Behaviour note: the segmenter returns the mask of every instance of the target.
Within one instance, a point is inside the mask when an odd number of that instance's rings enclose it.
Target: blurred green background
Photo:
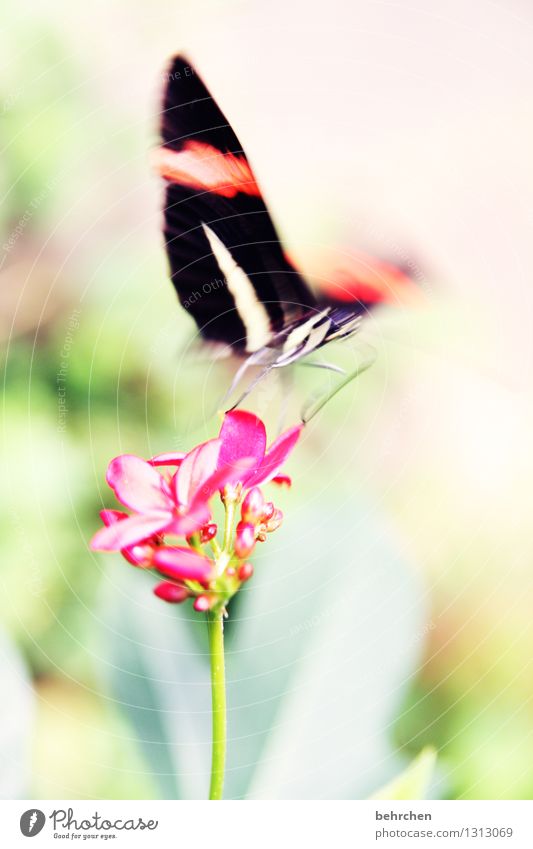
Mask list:
[[[315,282],[357,248],[409,267],[427,297],[423,310],[381,310],[363,334],[379,353],[375,365],[313,420],[290,463],[294,489],[276,495],[286,522],[255,557],[256,575],[233,605],[227,630],[230,744],[228,798],[365,798],[398,773],[427,743],[438,748],[438,763],[430,794],[442,798],[530,798],[533,791],[531,439],[531,335],[532,119],[527,104],[533,76],[523,22],[532,23],[524,5],[446,4],[446,18],[417,5],[334,2],[310,16],[305,3],[184,2],[164,3],[18,4],[5,14],[0,39],[1,189],[0,324],[4,350],[1,624],[0,790],[4,798],[201,798],[206,796],[209,753],[208,671],[202,618],[153,599],[150,579],[115,556],[92,555],[87,546],[103,505],[113,506],[104,481],[107,461],[121,451],[145,455],[189,447],[217,431],[216,402],[232,366],[212,366],[189,347],[195,332],[168,283],[160,229],[161,188],[148,167],[165,64],[174,51],[186,49],[232,120],[246,147],[290,252]],[[275,434],[281,387],[267,384],[249,401]],[[301,369],[290,398],[292,416],[316,386],[317,375]],[[348,347],[334,356],[349,363],[355,352]]]

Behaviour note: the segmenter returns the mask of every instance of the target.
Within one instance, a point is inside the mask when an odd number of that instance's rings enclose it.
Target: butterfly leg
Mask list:
[[[339,374],[346,374],[346,371],[341,367],[331,363],[314,361],[303,361],[301,362],[297,362],[296,365],[308,367],[312,368],[323,369],[335,372]]]

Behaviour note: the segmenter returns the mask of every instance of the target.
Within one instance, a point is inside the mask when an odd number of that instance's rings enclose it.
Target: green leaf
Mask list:
[[[0,657],[2,680],[3,697],[0,701],[0,762],[2,766],[0,773],[0,798],[5,799],[27,798],[29,794],[30,767],[31,759],[30,744],[34,722],[34,696],[32,684],[24,663],[15,645],[4,633],[0,631]]]
[[[209,669],[204,618],[194,613],[191,608],[177,611],[174,605],[165,604],[152,595],[153,577],[134,569],[116,556],[115,563],[108,564],[112,570],[112,581],[107,584],[101,619],[102,655],[109,657],[105,676],[117,704],[131,724],[139,742],[140,749],[159,789],[159,798],[168,799],[207,798],[210,758],[210,696]]]
[[[437,755],[436,750],[431,747],[425,747],[406,769],[390,782],[385,785],[369,798],[377,800],[408,800],[425,799],[434,773]]]
[[[234,632],[229,637],[228,675],[234,682],[229,694],[232,711],[228,728],[238,743],[229,749],[228,762],[230,768],[228,788],[234,797],[244,796],[267,799],[363,798],[397,766],[388,741],[389,729],[409,674],[419,654],[413,638],[421,618],[418,583],[397,552],[375,507],[360,501],[348,492],[343,500],[326,499],[322,491],[319,505],[308,496],[302,511],[295,512],[255,560],[256,573],[242,597]]]

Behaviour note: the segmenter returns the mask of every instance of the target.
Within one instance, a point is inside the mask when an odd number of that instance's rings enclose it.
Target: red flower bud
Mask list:
[[[179,547],[159,547],[154,554],[154,567],[163,575],[178,580],[195,580],[205,584],[211,577],[213,563],[207,557],[190,549]]]
[[[236,570],[233,566],[229,566],[226,570],[226,575],[229,577],[234,577],[236,574]]]
[[[237,526],[234,548],[236,556],[242,559],[248,557],[251,553],[255,545],[255,529],[253,525],[245,522],[240,522]]]
[[[282,523],[283,519],[283,515],[282,510],[276,509],[273,515],[270,520],[266,524],[266,529],[269,533],[275,531]]]
[[[284,474],[280,474],[272,478],[270,482],[282,486],[287,486],[289,489],[292,485],[292,480],[290,476]]]
[[[266,522],[273,516],[275,509],[273,502],[266,502],[263,507],[261,519],[264,522]]]
[[[255,524],[259,521],[263,513],[264,499],[263,495],[259,487],[253,487],[247,494],[242,504],[241,511],[241,515],[244,522]]]
[[[244,582],[250,579],[253,574],[253,567],[251,563],[246,563],[241,565],[238,571],[238,576],[240,581]]]
[[[170,582],[162,582],[155,587],[153,591],[155,595],[161,599],[170,603],[182,603],[188,598],[190,594],[186,587],[179,586]]]
[[[195,600],[193,606],[194,609],[199,612],[204,612],[210,609],[211,603],[209,597],[204,595],[199,595]]]
[[[138,567],[145,568],[151,566],[154,553],[154,546],[148,543],[139,543],[122,549],[121,552],[124,558],[131,564]]]
[[[203,544],[207,543],[215,537],[217,532],[217,525],[214,523],[210,523],[201,528],[200,533],[200,542]]]

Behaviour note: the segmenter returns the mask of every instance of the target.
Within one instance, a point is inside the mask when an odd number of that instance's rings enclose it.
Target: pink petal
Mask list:
[[[155,553],[153,562],[158,571],[165,576],[180,580],[194,580],[204,583],[212,576],[213,562],[208,558],[190,549],[182,547],[171,548],[162,547]]]
[[[206,504],[209,500],[217,491],[221,491],[228,484],[236,484],[237,482],[245,480],[251,469],[255,469],[256,465],[256,459],[252,457],[240,459],[219,469],[205,481],[202,485],[196,492],[191,505],[191,511],[197,511],[201,504]]]
[[[220,439],[212,439],[201,444],[186,455],[174,477],[174,490],[177,501],[182,505],[186,505],[191,502],[197,490],[207,478],[211,476],[216,469],[221,443]]]
[[[111,551],[117,551],[145,540],[155,533],[164,529],[172,518],[170,513],[159,512],[148,515],[136,515],[117,522],[101,529],[95,534],[91,541],[90,546],[92,550]]]
[[[240,410],[236,410],[226,413],[219,436],[222,441],[219,458],[219,467],[229,466],[242,457],[254,458],[256,467],[260,464],[264,457],[266,445],[266,434],[265,427],[262,421],[252,413]]]
[[[207,503],[202,502],[198,502],[188,509],[184,515],[174,515],[171,521],[164,531],[168,534],[171,534],[187,538],[192,534],[200,530],[211,518],[211,513]]]
[[[246,487],[256,486],[274,477],[294,448],[300,436],[304,425],[298,425],[284,432],[271,446],[264,458],[258,469],[251,473],[246,481]]]
[[[168,511],[172,506],[169,496],[164,492],[165,482],[161,475],[148,463],[140,458],[133,455],[121,455],[110,462],[106,478],[109,485],[114,491],[117,498],[124,505],[141,513]]]
[[[105,509],[99,512],[100,517],[105,526],[107,527],[113,524],[124,519],[128,518],[128,514],[124,512],[113,509]]]
[[[186,455],[184,452],[171,452],[159,454],[146,461],[153,466],[165,466],[170,465],[175,466],[179,466]]]

